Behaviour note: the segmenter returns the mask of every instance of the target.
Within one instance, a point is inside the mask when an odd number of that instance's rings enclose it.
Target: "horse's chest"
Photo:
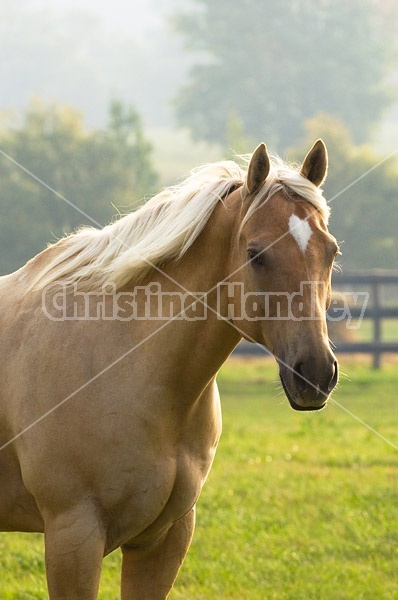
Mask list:
[[[160,537],[175,522],[184,516],[195,504],[199,496],[212,463],[214,451],[201,455],[189,451],[184,447],[180,447],[175,455],[165,456],[159,460],[156,467],[148,465],[148,471],[142,473],[137,486],[137,477],[132,485],[125,488],[123,495],[110,512],[113,516],[108,524],[108,545],[110,550],[124,543],[128,543],[134,546],[147,545]]]
[[[168,504],[173,515],[174,519],[178,519],[189,511],[196,502],[199,496],[205,481],[210,470],[214,455],[214,451],[210,451],[200,456],[195,453],[188,451],[184,448],[181,451],[177,461],[177,470],[173,490]]]
[[[159,517],[162,522],[163,520],[173,522],[179,519],[183,516],[195,505],[212,465],[218,440],[219,434],[217,433],[211,441],[204,434],[202,442],[196,445],[192,445],[182,444],[177,447],[175,455],[172,461],[175,465],[174,475],[172,488],[170,493],[166,486],[163,489],[165,498],[167,493],[167,501]]]
[[[158,538],[160,534],[169,528],[171,524],[183,517],[196,503],[212,464],[220,433],[221,425],[219,411],[217,410],[204,428],[197,426],[194,432],[189,425],[182,433],[179,440],[165,445],[160,453],[153,457],[140,470],[141,478],[140,493],[137,494],[136,477],[132,478],[133,486],[125,495],[126,502],[123,517],[124,526],[119,521],[116,528],[121,532],[126,527],[123,536],[130,529],[129,539],[132,544],[149,543],[152,538]]]

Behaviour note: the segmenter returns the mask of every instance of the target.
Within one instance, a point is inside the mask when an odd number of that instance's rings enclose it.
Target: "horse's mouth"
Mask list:
[[[280,379],[286,396],[292,408],[297,411],[315,411],[322,410],[325,406],[327,402],[326,398],[322,404],[318,405],[302,405],[298,404],[295,400],[293,400],[292,396],[280,373]]]

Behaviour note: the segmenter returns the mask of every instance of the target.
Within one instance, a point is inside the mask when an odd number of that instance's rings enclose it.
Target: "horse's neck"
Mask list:
[[[220,293],[220,284],[226,280],[233,269],[230,258],[233,253],[233,246],[237,236],[236,211],[232,207],[228,211],[221,204],[215,210],[205,229],[181,260],[166,268],[164,282],[168,288],[173,287],[183,293],[191,292],[204,295],[202,300],[198,300],[198,311],[199,319],[186,322],[182,321],[175,328],[180,344],[186,348],[186,360],[194,365],[197,371],[203,373],[204,378],[213,376],[224,362],[241,338],[240,334],[226,318],[227,312],[226,307],[219,304],[225,302],[225,294]],[[189,298],[188,306],[194,302],[194,298]]]

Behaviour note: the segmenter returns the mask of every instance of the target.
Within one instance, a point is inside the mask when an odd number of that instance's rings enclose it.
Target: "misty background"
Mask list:
[[[45,247],[46,243],[83,224],[102,226],[116,213],[133,209],[140,201],[179,178],[196,165],[252,151],[261,140],[266,142],[271,151],[291,160],[301,160],[316,137],[324,137],[330,153],[330,171],[324,194],[333,200],[331,230],[343,244],[343,268],[397,268],[398,262],[398,94],[398,9],[394,0],[283,0],[276,3],[270,0],[177,0],[163,1],[21,0],[16,4],[0,0],[0,179],[0,273],[10,272]],[[94,223],[66,204],[60,196],[67,198],[94,219]]]

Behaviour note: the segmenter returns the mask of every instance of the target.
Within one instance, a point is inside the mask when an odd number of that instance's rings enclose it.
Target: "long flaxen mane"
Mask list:
[[[59,252],[52,252],[48,261],[32,279],[30,289],[41,289],[55,282],[60,282],[65,285],[76,285],[80,291],[97,291],[109,282],[119,288],[133,280],[136,284],[142,281],[149,271],[183,255],[192,245],[206,225],[217,203],[224,200],[231,190],[244,185],[247,172],[234,161],[224,161],[195,168],[182,183],[168,188],[156,195],[135,211],[100,229],[85,227],[51,245],[42,255],[54,248]],[[327,223],[329,210],[321,190],[300,174],[298,170],[288,165],[278,158],[273,158],[270,172],[263,186],[252,200],[244,219],[245,223],[261,205],[272,195],[282,189],[291,200],[297,199],[290,192],[311,203]]]

